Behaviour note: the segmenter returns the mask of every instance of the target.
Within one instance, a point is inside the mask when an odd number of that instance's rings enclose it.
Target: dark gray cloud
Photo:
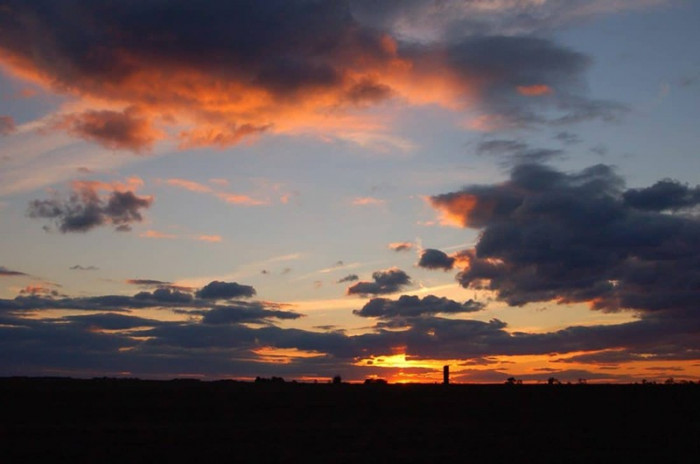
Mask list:
[[[67,316],[62,319],[91,329],[112,330],[122,330],[133,329],[141,327],[156,327],[164,324],[162,321],[130,315],[114,313],[97,313],[99,314],[81,315]]]
[[[351,282],[359,280],[359,277],[355,274],[350,274],[338,280],[337,283],[342,283]]]
[[[9,269],[3,266],[0,266],[0,277],[3,276],[11,277],[14,276],[27,276],[27,274],[22,272]]]
[[[496,292],[498,298],[512,305],[521,305],[535,301],[588,302],[593,308],[607,310],[632,309],[648,311],[694,310],[700,294],[700,243],[694,238],[700,234],[700,220],[695,216],[663,214],[654,210],[693,206],[695,190],[666,182],[645,190],[625,190],[623,180],[608,166],[598,165],[570,175],[541,165],[524,165],[514,168],[508,181],[496,185],[467,187],[459,192],[432,197],[431,202],[450,219],[466,227],[483,229],[475,249],[463,251],[462,257],[470,263],[457,277],[464,287],[487,288]]]
[[[167,286],[171,285],[171,282],[168,282],[150,279],[127,279],[126,283],[133,285],[148,287],[154,287]]]
[[[478,311],[484,308],[483,304],[471,300],[461,303],[446,298],[429,295],[423,298],[415,296],[402,295],[398,300],[391,300],[383,298],[375,298],[371,300],[360,310],[354,310],[353,314],[364,317],[377,317],[383,319],[387,319],[399,317],[404,318],[438,314],[442,313],[445,314],[466,313]]]
[[[0,311],[15,313],[48,309],[67,309],[97,311],[112,311],[123,312],[133,309],[140,309],[158,307],[188,308],[197,309],[213,307],[212,300],[255,296],[255,291],[252,287],[235,283],[229,283],[213,281],[202,288],[193,295],[191,289],[170,285],[160,285],[151,292],[143,291],[132,296],[120,295],[108,295],[89,297],[69,297],[52,294],[21,294],[13,299],[0,299]]]
[[[232,282],[212,281],[197,292],[197,297],[201,299],[215,300],[222,299],[245,298],[254,296],[257,293],[253,287]]]
[[[592,119],[615,120],[627,110],[622,104],[599,100],[591,100],[583,95],[583,73],[590,63],[589,57],[559,45],[550,40],[529,36],[478,36],[465,38],[449,46],[447,51],[452,67],[466,78],[478,82],[481,87],[481,104],[486,114],[497,115],[500,120],[493,128],[530,126],[534,124],[568,124]],[[544,109],[553,110],[556,114],[552,116],[545,115]]]
[[[576,134],[566,131],[561,131],[554,136],[555,139],[567,145],[572,145],[580,143],[581,141],[580,137]]]
[[[397,268],[394,268],[382,271],[377,271],[372,274],[373,282],[359,282],[347,288],[347,294],[351,295],[355,294],[364,296],[369,295],[388,294],[397,292],[401,290],[406,286],[411,284],[410,277],[403,271]]]
[[[99,269],[99,268],[91,265],[87,266],[78,265],[74,265],[69,268],[69,270],[88,271],[100,270]]]
[[[156,289],[152,292],[139,292],[133,297],[138,300],[142,300],[151,301],[159,303],[180,304],[188,304],[193,300],[193,296],[190,293],[181,291],[171,288],[164,287]]]
[[[637,209],[648,211],[677,211],[682,209],[695,207],[700,204],[700,185],[693,188],[670,179],[665,179],[655,183],[650,187],[639,189],[630,189],[624,192],[623,197],[627,204]]]
[[[425,249],[421,254],[418,264],[418,266],[428,269],[434,269],[451,270],[454,266],[455,262],[455,258],[449,256],[445,253],[436,249]]]
[[[86,232],[101,225],[113,225],[117,231],[127,231],[131,229],[131,224],[144,220],[140,210],[149,208],[153,201],[152,197],[139,197],[132,191],[113,191],[106,197],[101,196],[93,185],[89,183],[78,183],[71,194],[66,199],[59,196],[44,200],[34,200],[30,202],[27,213],[29,217],[52,219],[61,232]]]
[[[16,130],[15,120],[11,116],[0,115],[0,135],[8,135],[12,133]]]
[[[289,320],[297,319],[304,316],[297,312],[275,309],[269,309],[267,304],[259,302],[254,302],[248,303],[244,302],[240,302],[232,305],[218,306],[203,313],[202,323],[209,324],[228,324],[251,323],[268,323],[270,319]]]
[[[533,148],[521,141],[505,139],[494,139],[480,142],[475,151],[479,155],[493,156],[500,160],[500,164],[507,166],[511,166],[530,163],[544,163],[558,158],[562,158],[565,152],[559,149]]]

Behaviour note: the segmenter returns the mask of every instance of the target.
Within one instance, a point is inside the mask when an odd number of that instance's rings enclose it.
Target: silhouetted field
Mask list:
[[[22,462],[39,459],[43,462],[152,462],[195,461],[199,464],[225,462],[538,462],[695,462],[700,452],[700,385],[356,385],[171,381],[38,379],[0,379],[0,462]]]

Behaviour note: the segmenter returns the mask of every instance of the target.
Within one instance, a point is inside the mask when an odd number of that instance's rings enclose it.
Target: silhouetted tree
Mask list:
[[[380,378],[374,379],[369,378],[364,381],[365,386],[366,385],[386,385],[387,383],[388,382],[384,379],[378,379]]]
[[[337,375],[333,377],[332,383],[335,384],[340,384],[342,383],[342,379],[340,375]]]
[[[550,377],[547,382],[548,382],[549,385],[557,385],[561,383],[559,380],[553,377]]]

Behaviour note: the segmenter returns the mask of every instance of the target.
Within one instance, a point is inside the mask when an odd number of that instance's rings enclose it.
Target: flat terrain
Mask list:
[[[38,379],[0,378],[0,462],[22,462],[39,459],[43,462],[222,462],[557,462],[695,462],[700,453],[700,385],[356,385],[171,381]]]

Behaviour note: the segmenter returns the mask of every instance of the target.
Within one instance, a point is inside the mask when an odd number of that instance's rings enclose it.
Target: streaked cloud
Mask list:
[[[352,200],[352,204],[355,206],[362,206],[381,205],[385,204],[385,200],[380,199],[372,197],[357,197]]]

